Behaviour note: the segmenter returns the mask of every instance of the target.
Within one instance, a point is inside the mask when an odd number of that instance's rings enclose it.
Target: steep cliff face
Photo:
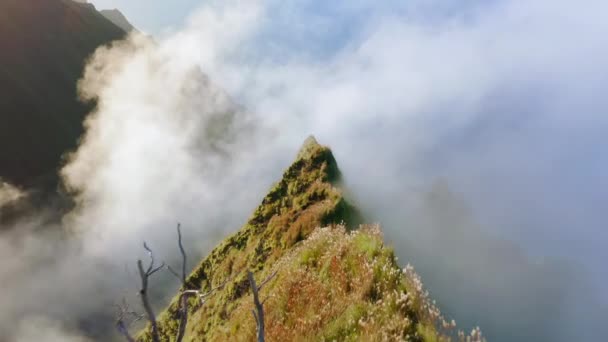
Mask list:
[[[67,151],[76,147],[77,141],[83,131],[82,123],[91,106],[79,102],[77,94],[77,82],[81,75],[87,58],[99,46],[125,37],[124,31],[99,14],[92,5],[65,0],[1,0],[0,5],[0,114],[0,177],[12,184],[24,187],[37,186],[53,187],[57,183],[56,172],[60,165],[62,155]]]
[[[187,279],[186,289],[199,289],[204,292],[217,288],[202,306],[193,299],[190,303],[190,316],[184,340],[189,341],[249,341],[255,339],[256,325],[251,311],[253,307],[252,295],[246,273],[250,269],[259,281],[275,274],[262,289],[261,296],[266,299],[264,304],[267,341],[304,340],[436,340],[439,336],[436,326],[440,323],[448,325],[428,299],[417,276],[412,271],[400,270],[391,249],[384,247],[380,230],[375,226],[360,226],[361,218],[356,208],[349,203],[340,188],[341,175],[331,151],[309,137],[293,164],[284,173],[282,180],[273,187],[246,224],[235,234],[216,247],[193,271]],[[174,341],[178,327],[177,297],[159,317],[161,341]],[[138,341],[151,341],[148,328],[139,334]]]

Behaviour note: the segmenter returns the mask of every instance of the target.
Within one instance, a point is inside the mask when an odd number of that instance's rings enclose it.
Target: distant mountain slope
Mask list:
[[[418,277],[411,268],[401,270],[391,249],[384,247],[379,227],[364,227],[354,230],[362,219],[357,210],[344,197],[340,188],[340,172],[331,151],[309,138],[295,161],[285,172],[282,180],[273,187],[244,227],[217,247],[195,268],[186,281],[188,289],[200,289],[206,292],[223,284],[202,306],[191,305],[184,341],[255,341],[256,327],[252,313],[253,303],[246,272],[251,269],[258,279],[264,279],[276,271],[276,276],[269,281],[262,291],[262,296],[268,298],[264,305],[267,341],[319,341],[370,340],[439,341],[441,327],[453,328],[453,324],[445,322],[426,294]],[[162,342],[174,340],[178,326],[177,297],[159,317],[159,328]],[[138,341],[151,341],[149,330],[144,330],[138,337]]]
[[[87,58],[99,46],[124,37],[126,33],[97,12],[92,5],[77,3],[70,0],[1,0],[0,5],[0,172],[1,178],[11,183],[26,187],[36,185],[53,186],[56,182],[56,173],[63,153],[76,147],[77,140],[83,131],[82,122],[91,106],[78,102],[76,87]]]
[[[130,23],[126,17],[117,9],[112,9],[110,10],[101,10],[100,13],[109,20],[116,25],[121,28],[126,32],[130,32],[135,30],[134,26]]]

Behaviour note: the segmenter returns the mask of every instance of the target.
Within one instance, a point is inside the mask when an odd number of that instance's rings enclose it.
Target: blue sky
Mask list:
[[[89,0],[100,10],[117,8],[125,15],[134,26],[146,32],[156,35],[167,29],[180,26],[192,10],[203,2],[200,0],[173,0],[169,1],[153,0],[148,1],[144,0]]]
[[[323,14],[329,16],[339,15],[341,20],[345,20],[345,14],[350,14],[349,20],[357,21],[356,15],[368,15],[378,10],[384,9],[396,13],[408,7],[424,13],[425,20],[439,20],[447,14],[465,10],[473,5],[477,6],[494,2],[500,0],[469,0],[455,1],[451,0],[443,1],[422,1],[418,0],[402,1],[392,0],[384,1],[380,4],[370,4],[364,1],[347,2],[341,1],[316,1],[291,1],[289,6],[295,5],[305,12]],[[95,5],[98,10],[117,8],[138,28],[149,33],[158,34],[166,30],[180,27],[188,16],[197,8],[210,1],[206,0],[174,0],[170,1],[158,0],[87,0]]]

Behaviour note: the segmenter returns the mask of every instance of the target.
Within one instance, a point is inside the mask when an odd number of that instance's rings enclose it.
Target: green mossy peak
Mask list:
[[[313,135],[310,135],[304,142],[297,155],[296,159],[305,159],[309,156],[317,149],[321,147],[321,146]]]
[[[385,247],[378,226],[359,226],[361,216],[340,191],[340,172],[330,149],[318,144],[312,136],[305,143],[293,164],[285,171],[281,180],[275,184],[245,225],[239,231],[222,242],[195,268],[186,281],[187,289],[199,289],[204,293],[217,288],[202,306],[192,297],[189,302],[189,318],[183,341],[255,341],[256,325],[252,314],[253,302],[246,271],[252,271],[259,282],[271,275],[275,275],[264,287],[260,294],[264,301],[266,341],[381,341],[450,341],[455,323],[447,323],[430,299],[419,278],[410,267],[400,270],[392,249]],[[177,296],[157,320],[162,341],[175,341],[178,324]],[[149,326],[138,335],[137,341],[151,341]]]
[[[323,147],[317,142],[316,138],[312,135],[310,135],[304,142],[297,155],[296,160],[301,159],[308,159],[314,155],[316,151],[317,151]]]
[[[245,271],[250,270],[260,274],[272,272],[272,266],[295,245],[304,240],[318,227],[343,224],[354,229],[360,222],[360,213],[344,197],[340,185],[340,172],[335,159],[330,149],[317,143],[313,136],[306,141],[292,165],[285,171],[281,180],[272,187],[248,221],[239,231],[222,242],[196,267],[187,279],[187,288],[194,289],[208,290],[231,279],[224,288],[216,292],[203,308],[192,308],[187,331],[201,338],[210,337],[228,326],[232,312],[242,305],[242,297],[249,292]],[[167,310],[159,316],[159,326],[163,339],[169,341],[175,336],[177,325],[177,298],[174,299]],[[138,339],[145,342],[150,337],[145,330]]]
[[[317,141],[315,137],[311,135],[304,142],[297,155],[294,165],[296,167],[301,163],[310,162],[312,167],[324,167],[327,174],[327,179],[323,179],[333,184],[337,184],[340,180],[341,174],[336,161],[331,151],[328,147],[320,145]]]

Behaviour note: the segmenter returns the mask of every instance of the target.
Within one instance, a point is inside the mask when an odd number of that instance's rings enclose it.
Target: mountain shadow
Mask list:
[[[83,120],[93,105],[80,102],[77,95],[77,82],[81,76],[88,57],[100,46],[125,37],[126,33],[95,10],[92,5],[74,2],[70,0],[1,0],[0,5],[0,111],[0,178],[21,188],[36,188],[53,189],[58,185],[57,171],[61,165],[63,154],[75,148],[83,131]]]

